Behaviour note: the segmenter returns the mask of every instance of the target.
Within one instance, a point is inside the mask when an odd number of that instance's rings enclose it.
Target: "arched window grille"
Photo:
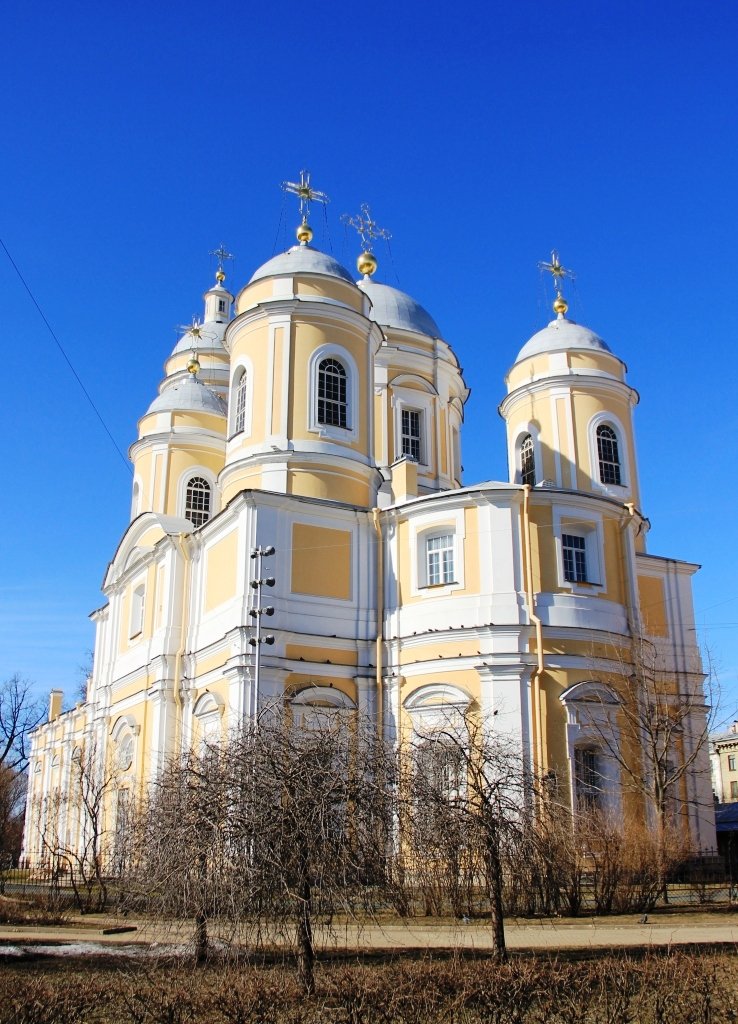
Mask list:
[[[188,481],[186,492],[185,511],[185,516],[197,529],[209,520],[211,513],[211,489],[209,484],[203,477],[195,476]]]
[[[604,484],[621,485],[621,471],[618,441],[615,431],[608,425],[600,425],[596,430],[600,481]]]
[[[318,410],[317,421],[321,424],[346,428],[348,420],[347,413],[347,375],[344,366],[337,360],[333,358],[326,358],[320,362],[318,369]]]
[[[243,370],[236,385],[235,397],[234,433],[244,432],[246,424],[247,396],[247,388],[248,380],[246,371]]]
[[[536,481],[534,451],[534,446],[532,436],[528,433],[523,439],[520,448],[520,461],[521,483],[535,486]]]

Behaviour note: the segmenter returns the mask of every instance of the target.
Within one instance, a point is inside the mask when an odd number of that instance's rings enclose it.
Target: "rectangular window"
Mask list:
[[[597,810],[601,804],[601,776],[598,765],[598,754],[596,750],[589,748],[576,748],[575,753],[575,785],[577,806],[581,810]]]
[[[218,303],[218,311],[221,313],[225,312],[226,308],[226,305],[225,300],[219,298]]]
[[[570,582],[587,582],[586,547],[585,537],[569,534],[562,534],[562,548],[564,579]]]
[[[416,462],[422,462],[421,411],[403,408],[401,421],[402,431],[402,454]]]
[[[140,585],[132,592],[130,610],[129,639],[139,635],[143,630],[144,605],[145,589],[143,585]]]
[[[454,582],[454,539],[452,534],[428,538],[426,544],[427,566],[427,584],[430,586],[450,583]]]
[[[738,782],[732,781],[730,785],[730,789],[731,799],[738,799]]]
[[[728,768],[731,772],[736,770],[736,757],[733,755],[728,755]]]

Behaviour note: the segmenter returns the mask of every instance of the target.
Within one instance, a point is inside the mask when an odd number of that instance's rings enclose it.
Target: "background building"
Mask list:
[[[64,714],[55,691],[48,721],[33,736],[24,855],[43,861],[51,832],[61,843],[77,843],[83,818],[63,809],[76,759],[94,750],[98,772],[115,771],[105,809],[110,828],[176,752],[220,739],[268,700],[289,699],[298,726],[316,712],[362,710],[391,742],[430,734],[440,724],[479,716],[520,744],[532,773],[546,778],[572,809],[596,809],[652,821],[660,811],[646,793],[652,775],[663,771],[670,814],[697,848],[714,848],[715,833],[706,745],[702,670],[695,635],[691,591],[692,564],[646,553],[647,519],[641,510],[633,413],[638,400],[621,359],[592,331],[566,318],[567,304],[558,293],[554,319],[512,355],[500,411],[507,427],[508,481],[462,482],[462,427],[468,392],[457,357],[430,314],[410,296],[373,278],[377,260],[363,252],[358,283],[338,261],[310,246],[312,231],[303,220],[297,245],[260,266],[235,296],[226,287],[222,264],[204,299],[204,316],[177,343],[129,453],[134,467],[130,522],[104,575],[105,604],[97,610],[94,667],[85,701]],[[658,693],[657,729],[671,722],[661,750],[648,754],[639,718],[650,691]],[[565,273],[555,257],[548,266],[557,280]]]

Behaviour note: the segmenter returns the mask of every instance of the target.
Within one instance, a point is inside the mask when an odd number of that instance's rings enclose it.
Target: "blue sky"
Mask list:
[[[715,652],[730,714],[738,711],[738,595],[734,586],[738,481],[730,438],[736,425],[738,82],[738,7],[730,3],[466,3],[280,4],[263,10],[236,3],[54,4],[44,1],[5,12],[0,119],[4,148],[0,232],[123,451],[136,437],[136,422],[154,396],[179,325],[198,313],[214,267],[208,253],[222,241],[237,255],[228,283],[239,287],[274,251],[291,245],[297,212],[278,187],[305,167],[332,199],[325,219],[315,214],[316,243],[352,267],[358,248],[339,220],[364,202],[392,233],[391,255],[378,246],[379,279],[408,291],[427,307],[459,354],[471,392],[463,436],[465,482],[507,477],[503,425],[496,412],[505,373],[524,341],[550,319],[550,296],[535,265],[556,247],[577,273],[569,315],[595,329],[628,364],[630,381],[642,395],[636,418],[644,512],[652,521],[649,551],[702,563],[694,591],[701,636]],[[7,443],[0,607],[0,679],[12,671],[72,692],[93,633],[86,614],[101,603],[100,582],[129,515],[130,477],[0,250]]]

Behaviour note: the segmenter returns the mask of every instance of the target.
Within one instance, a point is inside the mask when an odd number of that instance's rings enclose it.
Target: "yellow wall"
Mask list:
[[[208,612],[234,597],[236,590],[237,572],[238,530],[234,529],[218,542],[208,547],[205,552],[205,593],[204,610]]]
[[[294,522],[292,533],[292,562],[291,585],[292,592],[348,600],[351,596],[351,532],[326,528]]]
[[[642,619],[646,633],[651,636],[664,637],[669,636],[667,613],[663,580],[659,577],[647,576],[638,576],[639,601]]]

